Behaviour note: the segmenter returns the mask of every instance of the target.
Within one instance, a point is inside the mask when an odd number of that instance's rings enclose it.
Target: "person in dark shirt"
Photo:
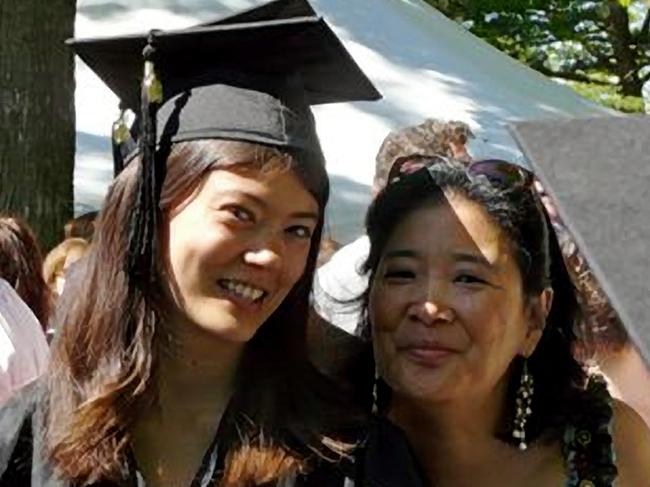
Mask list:
[[[393,485],[402,477],[402,486],[447,485],[507,485],[591,487],[644,485],[649,477],[650,432],[633,408],[611,398],[601,377],[587,375],[573,356],[574,327],[579,317],[578,301],[556,237],[542,203],[533,188],[533,174],[506,161],[490,160],[465,164],[443,160],[398,177],[376,197],[366,219],[371,251],[364,267],[370,283],[363,300],[364,335],[372,341],[377,377],[373,391],[377,420],[358,463],[362,466],[361,485]]]

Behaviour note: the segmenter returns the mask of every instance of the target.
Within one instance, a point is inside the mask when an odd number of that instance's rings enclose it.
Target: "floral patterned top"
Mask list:
[[[561,447],[565,466],[566,480],[561,487],[613,487],[617,475],[611,430],[613,413],[611,399],[604,380],[599,376],[593,376],[584,391],[578,393],[569,415],[566,419]],[[356,474],[347,479],[344,487],[425,487],[429,485],[404,434],[399,428],[384,417],[376,417],[370,429],[368,437],[362,450],[356,459]]]
[[[580,398],[585,407],[578,407],[568,422],[563,439],[563,454],[568,478],[565,487],[611,487],[616,479],[617,471],[611,431],[613,414],[611,399],[606,384],[602,378],[597,376],[591,378],[585,394]]]

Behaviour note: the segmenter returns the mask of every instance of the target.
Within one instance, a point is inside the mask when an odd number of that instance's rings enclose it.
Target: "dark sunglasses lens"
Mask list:
[[[469,175],[483,175],[491,181],[507,186],[513,186],[527,184],[527,178],[525,172],[513,164],[505,161],[488,160],[486,161],[479,161],[472,164],[468,169]]]

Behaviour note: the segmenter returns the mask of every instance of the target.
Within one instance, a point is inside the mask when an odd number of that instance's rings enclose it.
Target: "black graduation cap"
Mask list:
[[[511,130],[520,147],[530,161],[538,177],[557,206],[560,215],[631,337],[649,365],[650,362],[650,117],[620,117],[515,123]]]
[[[74,39],[67,42],[84,61],[121,98],[121,107],[136,111],[136,126],[130,131],[121,123],[114,126],[114,139],[121,147],[114,151],[116,172],[121,170],[123,156],[128,152],[126,163],[139,151],[142,157],[139,198],[130,226],[129,271],[131,276],[154,268],[154,232],[157,218],[159,193],[164,179],[165,152],[173,142],[211,138],[248,141],[304,151],[313,155],[307,160],[324,162],[309,105],[358,100],[378,100],[381,96],[357,65],[336,36],[305,0],[277,0],[253,9],[206,24],[187,29],[168,31],[154,30],[147,34],[98,39]],[[132,136],[140,141],[129,145]]]

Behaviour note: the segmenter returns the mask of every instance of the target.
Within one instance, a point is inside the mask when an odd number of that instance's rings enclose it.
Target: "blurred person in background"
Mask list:
[[[0,219],[0,404],[5,402],[17,391],[37,378],[45,371],[49,357],[49,353],[43,330],[47,323],[50,309],[50,293],[41,275],[42,257],[35,235],[26,223],[16,217],[1,214]]]
[[[64,226],[64,231],[65,239],[72,238],[81,238],[91,242],[95,229],[95,222],[98,215],[98,211],[90,211],[68,221]]]
[[[9,399],[18,391],[42,375],[46,370],[49,359],[49,352],[47,343],[40,324],[29,308],[22,300],[15,291],[4,279],[0,279],[0,404],[4,404]]]
[[[51,307],[51,293],[42,276],[43,259],[41,251],[35,235],[29,226],[18,217],[7,215],[0,215],[0,277],[13,287],[22,300],[27,304],[44,329],[47,324]]]
[[[70,267],[86,255],[90,245],[88,241],[82,238],[76,237],[72,237],[64,240],[48,253],[43,264],[43,277],[53,295],[57,298],[62,294]]]

